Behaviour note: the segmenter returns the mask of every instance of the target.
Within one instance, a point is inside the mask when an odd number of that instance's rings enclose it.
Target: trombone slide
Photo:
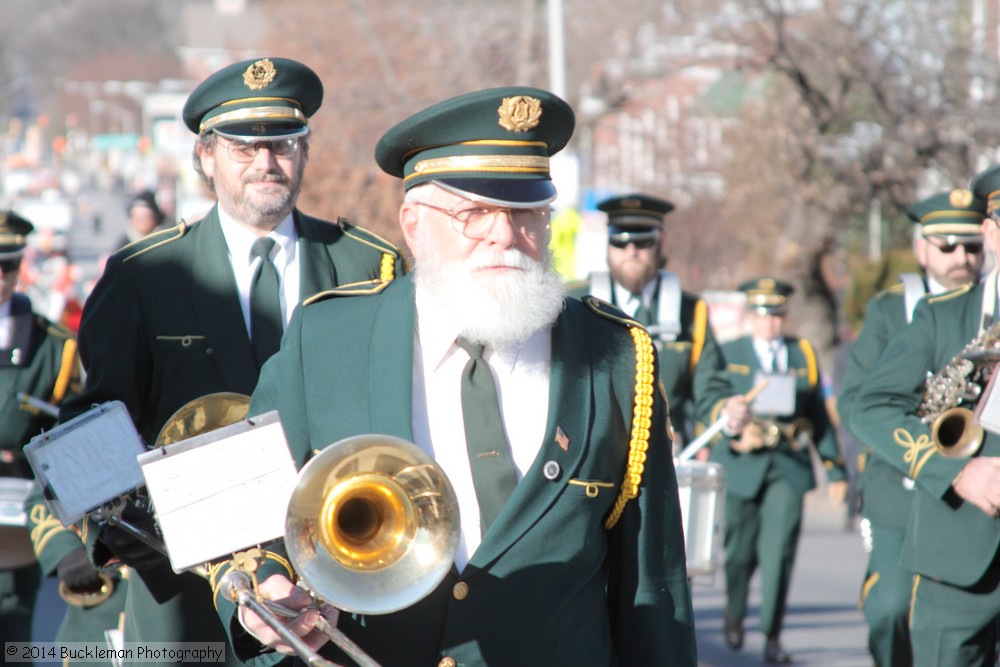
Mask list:
[[[261,602],[255,597],[249,577],[246,573],[232,568],[222,578],[222,589],[228,597],[242,607],[246,607],[254,612],[297,653],[297,655],[313,667],[336,667],[333,663],[325,659],[307,645],[300,637],[289,630],[278,617],[294,618],[299,612],[272,602]],[[331,624],[323,616],[316,627],[344,651],[361,667],[381,667],[369,656],[354,642]]]

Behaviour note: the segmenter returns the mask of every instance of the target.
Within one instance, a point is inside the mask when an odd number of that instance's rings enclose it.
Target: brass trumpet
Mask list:
[[[794,451],[804,450],[812,440],[814,430],[811,421],[804,417],[799,417],[788,423],[779,422],[775,420],[759,417],[755,417],[751,420],[763,433],[764,446],[768,448],[777,447],[783,436],[789,443],[790,448]]]

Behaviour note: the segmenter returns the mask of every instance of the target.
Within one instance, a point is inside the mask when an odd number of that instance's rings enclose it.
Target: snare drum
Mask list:
[[[725,475],[723,466],[717,463],[687,461],[675,464],[685,541],[688,576],[713,574],[718,567],[722,548],[724,513]]]
[[[27,525],[27,516],[24,505],[32,485],[32,480],[2,477],[0,481],[0,570],[22,567],[36,561]]]

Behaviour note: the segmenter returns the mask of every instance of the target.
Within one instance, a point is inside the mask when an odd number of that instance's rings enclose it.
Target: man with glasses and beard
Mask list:
[[[376,159],[384,171],[403,180],[406,193],[399,211],[401,229],[415,260],[414,274],[394,282],[337,289],[314,299],[296,314],[281,352],[266,365],[251,403],[251,415],[278,409],[295,461],[303,465],[315,451],[354,434],[382,433],[413,442],[440,463],[456,489],[461,517],[459,545],[452,570],[431,594],[408,609],[381,616],[334,615],[335,624],[382,665],[696,665],[696,652],[676,481],[670,454],[666,403],[656,387],[656,356],[645,329],[602,301],[567,298],[548,260],[549,205],[555,196],[548,159],[569,141],[575,114],[563,100],[536,88],[513,87],[473,92],[427,108],[390,129],[377,144]],[[217,593],[220,613],[253,664],[273,662],[282,656],[261,652],[261,645],[289,650],[252,612],[238,611]],[[294,575],[278,547],[271,547],[256,572],[262,594],[287,606],[306,607],[310,597],[290,584]],[[327,640],[314,630],[316,611],[309,608],[286,625],[314,647]],[[346,658],[328,646],[323,652],[336,662]]]
[[[677,274],[664,270],[667,260],[664,250],[664,217],[675,208],[671,202],[645,194],[634,193],[602,200],[596,207],[607,214],[608,229],[607,272],[593,272],[585,283],[572,285],[571,293],[577,296],[589,294],[616,306],[631,318],[646,326],[659,353],[660,376],[669,404],[671,425],[675,433],[674,446],[678,448],[693,435],[722,416],[727,418],[726,433],[736,435],[746,426],[748,413],[746,401],[735,395],[725,373],[725,362],[710,324],[707,304],[696,295],[682,290]]]
[[[165,423],[183,406],[206,395],[223,392],[249,395],[255,387],[261,366],[278,348],[284,328],[302,299],[340,284],[368,280],[390,280],[405,270],[401,256],[391,244],[340,219],[334,224],[311,217],[295,208],[309,156],[309,119],[320,107],[324,91],[318,76],[304,64],[281,58],[259,58],[232,64],[209,76],[190,95],[182,111],[186,126],[198,136],[194,149],[194,166],[217,196],[217,205],[201,220],[154,233],[113,255],[85,306],[79,336],[81,356],[87,375],[84,393],[64,408],[61,419],[71,418],[98,404],[117,399],[125,404],[142,439],[152,446]],[[100,567],[117,560],[133,567],[137,576],[129,578],[124,627],[124,642],[224,642],[226,635],[214,612],[209,582],[192,573],[174,575],[167,560],[117,527],[88,525],[85,534],[92,561]],[[137,511],[132,519],[152,530],[150,517]],[[229,663],[239,664],[228,651]]]
[[[987,205],[964,187],[936,194],[913,204],[905,212],[915,224],[914,252],[922,270],[920,274],[904,274],[900,283],[874,296],[868,306],[861,333],[852,347],[837,405],[848,429],[853,429],[851,412],[858,390],[894,335],[906,327],[919,300],[926,294],[935,295],[978,282],[984,260],[982,228]],[[913,480],[880,456],[874,455],[868,446],[862,475],[862,516],[867,520],[870,531],[871,548],[862,596],[863,611],[869,627],[869,650],[877,666],[905,667],[912,664],[909,625],[910,598],[913,586],[913,572],[899,564],[907,524],[915,495]]]
[[[950,384],[958,387],[969,381],[974,388],[986,384],[979,371],[965,373],[962,355],[973,340],[979,351],[996,352],[997,272],[995,268],[978,284],[974,281],[949,292],[925,297],[916,305],[911,324],[892,337],[882,355],[864,378],[851,405],[848,425],[861,441],[915,483],[911,509],[901,545],[899,563],[904,570],[915,575],[911,598],[909,636],[914,666],[963,667],[994,664],[997,658],[997,630],[1000,617],[1000,574],[997,557],[1000,546],[1000,524],[997,519],[1000,502],[1000,440],[994,432],[984,431],[976,453],[951,456],[937,444],[931,428],[940,413],[951,404],[975,411],[989,395],[996,402],[996,392],[983,391],[983,399],[937,400],[925,388],[925,380],[946,369],[947,382],[933,381],[934,385]],[[987,217],[981,223],[980,232],[995,260],[1000,250],[1000,227],[996,218],[1000,205],[1000,166],[994,166],[973,178],[971,189],[975,197],[986,202]],[[956,248],[945,255],[972,254],[978,241],[972,240],[972,248]],[[987,357],[978,368],[993,371],[996,363]],[[933,252],[946,250],[937,238]],[[982,214],[969,212],[970,221]],[[990,411],[984,410],[981,418],[985,421]],[[958,238],[947,245],[960,245]]]

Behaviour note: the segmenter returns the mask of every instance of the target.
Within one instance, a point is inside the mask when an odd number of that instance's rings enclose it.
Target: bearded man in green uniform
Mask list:
[[[764,660],[770,664],[787,664],[793,659],[781,647],[780,636],[801,527],[804,494],[816,486],[810,455],[810,442],[824,462],[831,497],[842,502],[846,491],[846,473],[819,384],[820,371],[814,350],[807,340],[784,334],[788,297],[794,292],[791,285],[767,276],[744,282],[739,288],[745,295],[750,334],[723,344],[728,374],[735,390],[746,393],[766,379],[770,384],[756,400],[754,410],[768,412],[753,419],[737,438],[725,438],[713,445],[710,459],[726,467],[725,533],[725,566],[727,599],[724,634],[727,644],[734,649],[742,648],[750,581],[758,566],[761,571],[761,599],[759,627],[766,637]]]
[[[387,281],[406,270],[400,255],[391,244],[342,220],[332,224],[306,215],[295,208],[308,158],[309,119],[320,107],[324,88],[315,73],[302,63],[282,58],[264,58],[235,63],[211,75],[191,93],[182,111],[186,125],[198,136],[194,154],[195,164],[219,201],[203,220],[154,233],[114,254],[85,306],[79,336],[81,356],[87,375],[84,393],[64,408],[62,419],[74,417],[94,405],[117,399],[125,404],[143,440],[152,444],[169,418],[186,403],[215,392],[252,393],[262,364],[277,350],[283,330],[301,300],[338,284],[374,279]],[[125,642],[224,642],[226,635],[214,611],[209,583],[193,573],[174,575],[167,560],[117,527],[90,523],[83,530],[93,563],[103,566],[121,561],[134,569],[127,591],[124,633]],[[231,664],[239,662],[227,651]]]
[[[55,408],[68,396],[79,391],[79,364],[75,342],[70,331],[33,312],[30,298],[16,291],[22,259],[33,224],[11,211],[0,211],[0,426],[0,482],[9,482],[12,490],[33,475],[21,448],[34,436],[53,426],[56,420],[45,404]],[[31,619],[40,580],[40,569],[33,553],[27,528],[16,521],[10,526],[5,523],[0,526],[0,634],[5,641],[28,642],[31,638]],[[40,400],[37,407],[30,404],[26,398]],[[4,504],[4,514],[12,521],[16,516],[7,515],[8,507]]]
[[[911,606],[910,637],[914,666],[956,667],[993,664],[997,658],[997,629],[1000,618],[1000,572],[997,561],[1000,533],[997,508],[1000,503],[1000,438],[987,431],[974,458],[949,455],[947,437],[939,448],[930,429],[946,406],[925,396],[924,380],[948,367],[955,378],[976,383],[975,375],[963,375],[960,352],[997,322],[996,269],[980,281],[941,295],[925,297],[916,307],[912,323],[893,338],[858,390],[849,420],[852,428],[876,453],[917,484],[901,551],[900,565],[916,575]],[[996,166],[978,175],[972,182],[973,195],[987,202],[988,217],[982,224],[983,239],[995,258],[1000,256],[1000,228],[996,219],[1000,204],[1000,167]],[[961,403],[959,407],[976,408],[974,401]]]
[[[339,615],[336,624],[384,667],[411,665],[550,665],[695,666],[697,655],[665,401],[656,384],[654,347],[645,329],[602,301],[569,299],[547,259],[549,204],[555,197],[548,159],[569,141],[575,115],[564,101],[541,89],[516,87],[478,91],[434,105],[390,129],[376,147],[376,159],[385,172],[403,178],[406,194],[398,217],[415,262],[414,278],[331,291],[298,311],[280,352],[265,368],[251,404],[251,414],[278,409],[295,460],[302,465],[315,451],[354,434],[383,433],[414,442],[439,462],[455,487],[462,519],[454,567],[437,589],[413,607],[382,616]],[[279,553],[269,553],[257,572],[261,592],[292,607],[308,605],[309,597],[289,584],[292,573]],[[239,614],[246,630],[267,646],[283,646],[250,612]],[[310,642],[323,643],[312,630],[315,611],[307,611],[287,626]],[[469,381],[484,370],[490,400],[473,400]],[[261,654],[259,644],[246,654],[255,664],[278,661],[281,655]],[[219,610],[230,627],[238,628],[232,605],[218,598]],[[492,413],[491,429],[470,415]],[[328,345],[331,330],[339,332],[336,348]],[[490,439],[489,450],[477,453],[482,439]],[[503,479],[503,490],[488,488]]]
[[[664,249],[664,218],[675,206],[669,201],[640,192],[604,199],[596,206],[607,215],[608,228],[607,271],[592,272],[587,281],[571,285],[571,294],[580,297],[589,294],[616,306],[633,319],[646,326],[658,351],[661,381],[666,392],[677,449],[705,427],[721,417],[726,417],[728,434],[736,435],[745,427],[748,410],[742,397],[732,396],[733,390],[724,371],[724,360],[710,324],[707,304],[695,294],[682,290],[677,274],[664,270],[667,260]]]
[[[861,333],[853,345],[838,401],[847,428],[852,430],[851,413],[857,391],[894,335],[906,327],[920,298],[927,294],[938,294],[978,281],[984,260],[982,227],[987,205],[965,188],[933,195],[910,206],[906,213],[919,228],[913,247],[923,273],[903,275],[900,283],[875,295],[868,306]],[[862,477],[862,515],[870,522],[871,550],[862,596],[863,609],[869,628],[869,651],[879,667],[905,667],[912,664],[909,630],[909,613],[914,574],[899,564],[905,530],[914,498],[914,481],[881,457],[871,455],[869,447]]]

